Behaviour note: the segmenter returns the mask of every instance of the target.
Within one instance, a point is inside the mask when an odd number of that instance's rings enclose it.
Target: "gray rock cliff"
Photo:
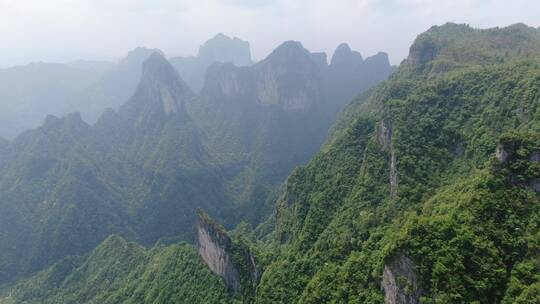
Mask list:
[[[403,254],[401,254],[387,263],[384,267],[381,285],[385,295],[385,303],[390,304],[416,304],[420,303],[421,288],[420,288],[418,275],[415,268],[414,262],[407,256]]]
[[[217,275],[223,278],[226,284],[233,293],[240,293],[247,289],[253,289],[256,285],[260,275],[255,264],[255,260],[249,249],[233,242],[226,232],[223,227],[216,223],[203,212],[199,210],[198,214],[197,237],[197,247],[199,255],[211,270]]]

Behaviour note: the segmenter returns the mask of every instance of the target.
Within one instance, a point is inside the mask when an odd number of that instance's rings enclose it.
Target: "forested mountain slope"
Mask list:
[[[228,303],[234,303],[234,298],[229,294],[225,285],[218,277],[214,275],[198,257],[193,247],[185,243],[168,246],[159,245],[149,250],[139,245],[127,242],[119,236],[111,236],[88,255],[80,258],[67,258],[30,280],[24,282],[11,292],[11,296],[3,300],[7,303],[62,303],[66,304],[91,303]]]
[[[37,271],[67,255],[82,254],[92,249],[113,232],[147,243],[152,243],[163,237],[173,236],[187,239],[193,234],[190,228],[194,220],[191,215],[197,206],[210,209],[212,214],[219,215],[230,202],[220,190],[220,178],[202,147],[198,130],[187,113],[185,103],[193,94],[166,60],[158,53],[154,53],[145,63],[141,82],[135,94],[118,112],[108,111],[93,127],[88,125],[76,114],[61,118],[50,116],[42,127],[22,134],[8,146],[0,180],[2,197],[0,204],[1,228],[1,281],[12,280],[16,275]]]
[[[68,256],[85,255],[110,235],[115,234],[150,247],[160,240],[165,244],[180,240],[193,241],[196,208],[202,208],[229,228],[243,220],[256,225],[272,211],[271,194],[293,167],[306,161],[318,150],[331,123],[329,113],[338,111],[345,101],[319,96],[326,88],[323,78],[324,70],[318,57],[308,52],[298,43],[292,43],[292,48],[278,49],[267,59],[247,70],[256,82],[242,83],[250,94],[242,100],[242,89],[230,95],[213,95],[211,88],[216,81],[210,72],[204,94],[196,95],[159,51],[154,52],[144,61],[135,94],[117,110],[107,110],[94,125],[87,124],[78,113],[59,118],[49,115],[41,127],[25,132],[10,142],[0,141],[0,284],[10,284],[20,278],[37,272]],[[147,55],[147,50],[138,49],[125,63],[136,62]],[[217,84],[237,81],[235,74],[226,74]],[[380,75],[388,75],[392,69],[387,61],[381,65]],[[238,107],[220,107],[220,103],[239,102]],[[227,86],[216,85],[218,92],[227,92]],[[224,64],[233,71],[246,69]],[[220,136],[231,141],[221,141]]]
[[[261,273],[260,284],[253,288],[254,298],[246,297],[244,302],[272,303],[537,303],[540,299],[540,111],[540,37],[537,29],[516,25],[501,29],[477,30],[464,25],[449,24],[432,28],[415,41],[409,57],[390,79],[349,105],[338,121],[327,143],[308,165],[296,169],[286,182],[276,204],[276,213],[250,235],[245,226],[240,226],[228,236],[224,229],[205,218],[199,229],[198,249],[202,259],[188,245],[157,246],[149,252],[183,252],[178,255],[165,257],[168,264],[193,266],[162,268],[158,262],[151,278],[143,275],[148,264],[133,262],[137,266],[118,272],[111,284],[79,302],[109,299],[107,303],[132,303],[130,296],[149,295],[138,303],[165,303],[181,295],[207,303],[227,302],[235,293],[225,287],[229,277],[215,268],[221,260],[212,259],[212,251],[233,262],[254,255],[252,262],[232,263],[244,272]],[[69,290],[86,291],[88,279],[105,274],[107,261],[96,262],[95,268],[84,267],[108,244],[124,242],[112,237],[87,257],[67,259],[16,287],[6,300],[15,303],[57,301]],[[131,246],[115,246],[111,254],[142,255],[143,249]],[[40,288],[32,288],[39,282],[62,287],[43,295]],[[224,281],[205,275],[201,259]],[[244,244],[243,255],[235,255],[237,244]],[[201,299],[201,285],[208,290],[207,298]],[[472,41],[475,45],[464,52],[457,52]],[[175,272],[194,268],[190,275]],[[123,279],[133,274],[137,273],[135,281]],[[161,281],[173,272],[175,279]],[[177,282],[180,287],[170,288],[169,282]],[[236,75],[252,72],[240,69]],[[124,264],[132,258],[118,258]]]
[[[538,160],[540,85],[540,37],[538,31],[520,24],[501,29],[477,30],[464,25],[448,24],[430,30],[418,37],[400,70],[366,97],[350,105],[326,146],[307,166],[297,169],[289,178],[277,206],[275,238],[278,244],[270,250],[273,261],[266,267],[257,290],[257,303],[383,303],[460,303],[477,301],[481,303],[538,303],[539,214],[538,179],[540,175]]]
[[[394,71],[385,53],[364,60],[355,58],[342,53],[353,53],[348,47],[343,51],[337,50],[332,63],[328,65],[324,54],[310,52],[297,41],[287,41],[274,50],[267,58],[249,67],[237,67],[229,63],[215,64],[208,69],[205,82],[199,99],[188,105],[193,118],[206,133],[211,146],[217,151],[216,155],[226,168],[229,191],[243,201],[261,200],[267,190],[280,184],[295,166],[306,163],[319,149],[338,113],[349,100],[351,94],[358,94],[384,79]],[[260,216],[259,211],[246,211],[244,220],[255,223]],[[337,83],[353,75],[357,81]]]

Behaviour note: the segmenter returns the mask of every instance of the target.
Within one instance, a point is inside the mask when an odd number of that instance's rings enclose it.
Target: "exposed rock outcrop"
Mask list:
[[[208,68],[205,79],[204,91],[201,95],[210,97],[217,102],[236,103],[240,103],[253,97],[253,78],[250,70],[246,67],[238,67],[230,63],[215,63]]]
[[[266,106],[275,105],[279,106],[286,111],[306,110],[321,103],[321,97],[322,81],[320,67],[320,59],[313,61],[313,55],[303,47],[301,43],[294,41],[287,41],[281,45],[275,50],[263,61],[255,65],[253,70],[256,81],[256,92],[259,103]]]
[[[253,290],[257,283],[260,275],[255,263],[255,259],[247,247],[240,244],[236,244],[228,235],[222,226],[216,223],[206,214],[199,210],[198,213],[199,218],[197,228],[197,243],[198,253],[211,270],[217,275],[223,278],[227,286],[235,293],[240,293],[246,290]]]
[[[540,145],[537,143],[540,142],[540,136],[537,134],[531,134],[519,135],[513,134],[508,136],[504,136],[499,142],[495,152],[495,156],[499,162],[501,167],[505,169],[510,182],[515,185],[528,188],[540,194]]]
[[[391,122],[387,119],[383,119],[379,124],[377,132],[377,139],[382,149],[389,152],[390,156],[389,180],[390,184],[390,196],[393,198],[397,197],[398,191],[398,183],[397,160],[395,150],[393,147],[392,139],[392,135],[393,131]]]
[[[506,146],[506,147],[501,143],[499,143],[496,148],[496,152],[495,153],[496,157],[501,163],[505,163],[509,158],[513,152],[513,147]]]
[[[193,94],[187,85],[180,77],[169,62],[167,61],[161,53],[155,52],[144,62],[141,81],[134,95],[122,108],[122,112],[128,112],[136,118],[141,114],[148,115],[158,115],[176,113],[185,113],[185,100],[192,97]]]
[[[420,66],[425,64],[435,59],[439,52],[439,47],[436,42],[428,38],[422,37],[417,40],[411,47],[409,56],[410,64],[414,66]]]
[[[390,304],[416,304],[420,303],[421,290],[418,275],[416,271],[414,262],[407,256],[403,254],[400,254],[389,262],[384,266],[383,275],[381,286],[385,294],[385,303]]]
[[[236,38],[231,38],[223,34],[219,34],[200,46],[199,51],[197,56],[185,57],[174,57],[170,59],[171,62],[181,76],[195,92],[199,92],[203,87],[205,79],[205,75],[208,68],[215,63],[230,63],[236,66],[250,66],[252,62],[249,42]]]
[[[244,102],[249,103],[253,106],[278,107],[287,112],[293,112],[307,110],[322,104],[322,95],[323,87],[322,78],[323,70],[327,67],[325,53],[309,53],[299,42],[287,41],[280,46],[265,59],[251,67],[237,67],[229,63],[212,65],[208,69],[201,95],[206,96],[210,95],[214,99],[226,98],[225,102],[234,103]]]

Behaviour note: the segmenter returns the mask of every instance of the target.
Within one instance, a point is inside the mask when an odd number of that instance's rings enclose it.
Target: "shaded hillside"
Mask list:
[[[220,189],[220,178],[205,155],[198,130],[186,112],[185,101],[194,96],[168,62],[157,52],[144,63],[142,80],[132,98],[117,112],[106,112],[95,126],[89,126],[76,114],[61,118],[49,116],[42,127],[22,134],[8,146],[0,181],[1,203],[1,281],[11,280],[17,275],[36,271],[68,255],[83,254],[93,248],[112,233],[118,233],[146,244],[155,242],[159,238],[173,236],[189,240],[196,207],[203,207],[220,216],[230,203]]]
[[[242,219],[256,225],[271,212],[271,194],[293,167],[306,161],[318,150],[331,123],[331,118],[326,109],[340,106],[320,95],[325,89],[319,62],[298,43],[286,43],[265,60],[251,68],[238,68],[230,64],[217,65],[208,75],[207,86],[201,96],[196,96],[161,53],[156,51],[144,62],[139,82],[132,97],[116,111],[107,109],[94,125],[86,124],[78,113],[61,118],[49,115],[42,127],[25,132],[12,141],[0,145],[0,242],[0,282],[5,283],[40,270],[69,255],[82,255],[95,247],[110,234],[117,234],[145,245],[153,245],[156,241],[193,240],[194,234],[192,228],[196,221],[195,208],[202,208],[230,228]],[[130,54],[123,64],[135,69],[140,60],[147,57],[147,50],[140,49]],[[250,94],[242,98],[243,91],[228,91],[222,84],[239,83]],[[252,75],[244,84],[234,73],[245,70]],[[216,76],[222,66],[227,68],[220,77]],[[235,101],[237,106],[222,106]]]
[[[306,163],[320,148],[337,114],[349,100],[349,96],[359,94],[374,84],[387,77],[393,70],[387,59],[376,65],[368,65],[369,59],[350,69],[340,68],[339,65],[352,65],[354,59],[345,57],[327,66],[325,54],[311,53],[298,42],[288,41],[279,46],[265,59],[249,67],[237,67],[230,63],[214,64],[208,69],[204,86],[198,100],[188,106],[194,119],[206,133],[212,147],[217,151],[216,156],[224,166],[229,190],[240,201],[259,201],[268,187],[275,187],[281,183],[295,166]],[[242,219],[255,223],[265,213],[255,210],[247,210]],[[352,81],[339,82],[351,75],[361,75]]]

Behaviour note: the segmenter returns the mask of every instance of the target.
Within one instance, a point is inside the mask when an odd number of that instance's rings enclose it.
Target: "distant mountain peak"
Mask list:
[[[174,68],[160,52],[153,52],[143,64],[141,81],[135,93],[125,106],[124,109],[128,108],[141,114],[147,114],[156,111],[166,114],[183,112],[185,111],[184,100],[193,95],[190,89],[180,77]]]
[[[338,65],[343,64],[348,65],[352,63],[353,64],[358,64],[362,63],[363,59],[360,53],[355,51],[352,51],[350,47],[347,43],[343,43],[338,46],[333,55],[331,61],[331,65]]]
[[[179,80],[179,76],[176,72],[172,66],[162,54],[157,52],[155,52],[149,56],[147,60],[143,63],[142,80],[152,80],[166,82],[175,81]]]
[[[67,136],[76,136],[84,134],[89,131],[90,127],[87,123],[82,120],[80,113],[76,112],[62,117],[58,117],[53,115],[47,115],[47,116],[41,128],[43,130],[47,132],[51,131],[54,132],[59,132]]]
[[[367,64],[377,64],[385,66],[390,66],[390,63],[388,54],[385,52],[378,52],[378,53],[365,59],[364,63],[365,62]]]
[[[120,61],[119,66],[125,68],[140,67],[142,63],[146,61],[152,54],[157,53],[163,55],[162,51],[158,49],[153,49],[142,47],[138,47],[128,52],[128,55]]]
[[[298,41],[294,41],[290,40],[284,42],[279,46],[270,54],[268,58],[273,58],[278,57],[289,56],[287,57],[302,55],[309,55],[309,51],[303,47],[302,43]]]
[[[214,62],[230,62],[238,66],[244,66],[252,64],[250,45],[249,42],[236,38],[232,38],[222,33],[218,33],[217,35],[210,39],[200,46],[198,54],[199,59],[210,64]]]

